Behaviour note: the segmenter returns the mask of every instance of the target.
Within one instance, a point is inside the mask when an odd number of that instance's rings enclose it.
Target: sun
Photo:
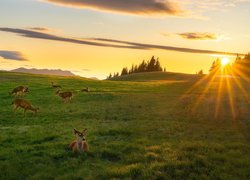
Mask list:
[[[230,60],[226,57],[225,57],[221,59],[221,63],[222,67],[223,67],[227,66],[230,62]]]

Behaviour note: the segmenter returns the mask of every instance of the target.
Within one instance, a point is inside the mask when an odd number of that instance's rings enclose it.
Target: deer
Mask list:
[[[57,90],[56,93],[58,96],[62,98],[64,102],[67,102],[71,100],[73,96],[73,93],[69,91],[67,92],[59,92],[62,90]]]
[[[14,106],[14,111],[17,112],[15,111],[19,108],[23,108],[24,110],[24,116],[26,116],[26,112],[27,110],[31,110],[32,111],[36,114],[39,109],[38,107],[34,107],[30,102],[24,99],[15,99],[12,103]]]
[[[75,129],[74,128],[74,133],[76,137],[76,140],[71,142],[69,146],[69,150],[70,149],[74,152],[85,152],[89,150],[89,147],[85,137],[87,131],[86,127],[83,131],[79,131]]]
[[[19,86],[15,88],[10,92],[9,93],[10,95],[19,96],[19,95],[23,95],[23,93],[29,92],[29,91],[28,87],[23,86]]]
[[[55,88],[63,88],[59,85],[55,85],[54,82],[51,82],[52,87]]]
[[[88,86],[87,88],[81,89],[81,92],[90,92],[90,90]]]

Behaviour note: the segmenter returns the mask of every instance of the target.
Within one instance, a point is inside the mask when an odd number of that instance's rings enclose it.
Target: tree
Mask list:
[[[247,54],[243,57],[237,56],[235,61],[233,65],[233,69],[235,69],[235,71],[233,72],[235,72],[239,75],[250,76],[250,53]]]
[[[159,58],[157,58],[157,60],[155,64],[155,68],[154,66],[155,71],[162,71],[162,68],[159,61]]]
[[[219,58],[215,61],[213,61],[212,66],[211,65],[209,72],[211,73],[209,74],[214,74],[218,73],[221,68],[221,62]]]
[[[128,68],[126,67],[125,66],[122,70],[120,75],[122,76],[124,75],[136,73],[147,72],[159,71],[163,71],[163,68],[162,68],[158,57],[157,59],[157,61],[153,55],[151,59],[151,60],[146,62],[144,59],[139,65],[134,65],[134,63],[128,71]],[[115,77],[119,76],[119,73],[114,73],[113,77]],[[112,75],[108,76],[108,77],[112,78]],[[164,68],[165,73],[166,72],[166,68]]]
[[[126,66],[125,68],[122,69],[121,76],[123,75],[127,75],[128,74],[128,70]]]
[[[138,68],[138,72],[146,72],[147,66],[147,64],[144,59],[141,64],[140,64]]]
[[[196,74],[201,75],[203,75],[203,73],[204,75],[203,70],[201,70]]]
[[[107,78],[107,79],[111,79],[112,78],[112,74],[110,73],[108,77]]]
[[[155,71],[155,67],[156,61],[153,55],[151,59],[148,63],[147,70],[147,72],[150,72]]]

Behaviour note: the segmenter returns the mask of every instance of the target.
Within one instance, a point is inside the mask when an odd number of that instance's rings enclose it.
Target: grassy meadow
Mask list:
[[[65,77],[34,75],[4,72],[0,72],[0,179],[250,179],[250,100],[246,93],[250,94],[250,85],[239,79],[241,86],[233,82],[229,92],[223,87],[218,99],[218,89],[220,82],[220,78],[216,78],[211,83],[207,80],[197,84],[202,77],[196,77],[188,75],[174,75],[171,79],[160,73],[151,75],[151,81],[147,81],[141,77],[128,77],[128,80],[138,80],[136,81],[99,81],[76,77]],[[32,102],[33,106],[37,106],[41,109],[36,116],[29,110],[25,118],[20,108],[15,115],[11,103],[15,99],[8,94],[13,88],[20,85],[27,85],[31,91],[23,97]],[[81,154],[76,154],[67,149],[68,145],[74,139],[73,128],[80,129],[88,128],[87,140],[91,151]],[[63,103],[61,99],[55,95],[55,90],[50,86],[52,81],[62,86],[64,90],[70,90],[74,92],[74,97],[70,103]],[[88,86],[92,92],[79,92],[79,90]],[[227,83],[235,80],[227,78]],[[245,88],[244,94],[241,87]]]

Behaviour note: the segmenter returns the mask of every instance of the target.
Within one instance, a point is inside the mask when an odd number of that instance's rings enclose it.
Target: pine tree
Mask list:
[[[151,59],[151,60],[146,62],[144,59],[139,65],[134,65],[134,63],[128,71],[128,69],[127,67],[123,68],[121,72],[121,76],[129,74],[145,72],[162,71],[163,71],[163,68],[162,68],[158,57],[157,59],[157,61],[153,55]],[[115,73],[114,72],[113,77],[118,77],[119,75],[119,73]],[[111,74],[107,77],[112,78],[112,76]],[[164,71],[166,71],[166,68],[164,68]]]
[[[236,70],[235,72],[239,74],[237,75],[243,76],[241,75],[246,76],[250,76],[250,53],[246,54],[242,59],[240,56],[237,56],[234,64],[233,65],[233,69],[237,69]]]
[[[147,68],[147,72],[150,72],[155,71],[155,67],[156,61],[153,55],[152,57],[148,64]]]
[[[107,78],[107,79],[111,79],[112,78],[112,74],[110,73],[108,77]]]
[[[212,66],[211,66],[209,71],[211,75],[212,74],[218,73],[221,68],[221,60],[219,59],[215,60],[217,61],[213,61]]]
[[[201,75],[203,75],[203,73],[204,75],[203,70],[201,70],[196,74]]]
[[[140,64],[138,68],[138,72],[146,72],[147,65],[144,59],[141,64]]]
[[[126,66],[125,68],[122,69],[121,76],[126,75],[128,74],[128,70]]]
[[[162,71],[162,68],[159,61],[159,59],[158,57],[155,65],[155,69],[154,67],[155,71]]]

